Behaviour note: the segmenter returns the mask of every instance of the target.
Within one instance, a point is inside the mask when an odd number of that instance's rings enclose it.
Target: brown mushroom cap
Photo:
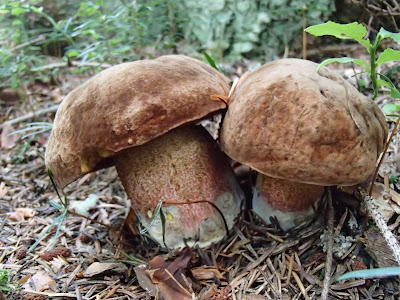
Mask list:
[[[56,182],[61,188],[86,173],[111,165],[110,157],[116,153],[127,148],[143,144],[181,125],[198,120],[225,107],[222,102],[209,100],[211,94],[224,94],[224,90],[217,77],[217,73],[228,89],[228,79],[211,67],[195,59],[177,55],[170,55],[151,60],[144,60],[117,65],[103,71],[70,93],[62,102],[57,113],[47,148],[46,157],[46,165],[52,172]]]
[[[382,152],[388,133],[385,118],[379,107],[371,100],[360,93],[339,75],[325,67],[316,72],[317,63],[298,59],[283,59],[266,64],[250,74],[236,90],[222,126],[221,135],[221,144],[223,149],[231,158],[243,163],[268,176],[299,182],[321,185],[352,185],[363,181],[373,172],[378,156]]]

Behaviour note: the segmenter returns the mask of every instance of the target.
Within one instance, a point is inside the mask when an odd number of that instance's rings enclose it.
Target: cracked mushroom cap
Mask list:
[[[226,84],[224,88],[229,90],[228,79],[211,67],[195,59],[178,55],[166,55],[153,60],[144,60],[120,64],[109,68],[101,72],[68,94],[61,104],[57,112],[48,144],[46,154],[46,166],[52,171],[55,181],[61,188],[87,173],[112,165],[110,157],[116,153],[127,148],[143,144],[183,124],[194,122],[210,114],[226,108],[222,102],[209,100],[211,94],[224,94],[224,90],[221,84]],[[217,74],[222,80],[218,80]]]
[[[247,165],[268,176],[300,182],[321,185],[352,185],[362,182],[373,172],[378,156],[383,150],[388,131],[385,118],[379,107],[336,73],[325,67],[316,72],[317,64],[310,61],[298,59],[283,59],[266,64],[250,74],[236,90],[223,123],[221,134],[222,149],[233,159]]]

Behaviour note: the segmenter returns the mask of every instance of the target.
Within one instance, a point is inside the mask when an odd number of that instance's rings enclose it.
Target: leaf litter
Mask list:
[[[30,141],[28,147],[23,150],[23,142],[17,142],[12,148],[1,147],[0,152],[0,212],[2,216],[0,220],[0,268],[10,270],[7,295],[7,299],[147,299],[154,297],[177,300],[182,299],[320,299],[327,261],[323,246],[326,217],[322,210],[309,226],[284,233],[275,228],[265,226],[253,212],[242,212],[236,225],[227,239],[206,249],[195,248],[169,252],[159,247],[145,234],[140,236],[137,229],[137,220],[130,217],[125,221],[130,214],[130,204],[114,168],[87,175],[68,186],[64,191],[71,203],[87,203],[84,213],[89,218],[111,226],[107,227],[84,218],[70,215],[62,225],[57,237],[57,250],[50,250],[55,236],[55,229],[50,229],[32,253],[26,251],[61,213],[48,202],[57,198],[46,173],[44,164],[45,142],[48,137],[48,131]],[[355,196],[335,190],[333,196],[335,236],[343,236],[346,243],[345,251],[333,256],[329,295],[329,299],[397,299],[399,295],[399,278],[361,279],[339,282],[333,281],[347,271],[384,266],[390,259],[381,255],[388,250],[384,242],[379,231],[375,230],[373,224],[365,224],[365,211]],[[398,183],[382,182],[385,188],[375,196],[385,209],[388,225],[395,236],[399,236],[400,225]],[[397,136],[389,149],[388,162],[385,167],[396,174],[400,173],[395,157],[400,156],[399,136]],[[255,179],[252,171],[237,165],[240,180],[250,200],[250,182]],[[22,102],[9,104],[19,108],[8,117],[12,119],[29,113],[31,108]],[[51,105],[57,99],[36,99],[32,97],[29,104],[38,109]],[[44,114],[34,121],[52,122],[52,114]],[[61,88],[48,86],[48,93],[55,89],[62,96],[68,91],[59,92]],[[341,247],[340,239],[335,238],[335,247]],[[381,177],[388,179],[386,171]],[[24,124],[14,124],[15,129],[20,126]],[[7,107],[1,107],[2,114]]]

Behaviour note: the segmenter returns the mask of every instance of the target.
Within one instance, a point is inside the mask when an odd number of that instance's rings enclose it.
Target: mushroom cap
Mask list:
[[[168,55],[152,60],[144,60],[120,64],[109,68],[101,72],[68,94],[61,104],[57,112],[48,144],[46,154],[46,165],[52,171],[55,181],[61,188],[85,174],[112,165],[111,157],[116,153],[127,148],[143,144],[181,125],[196,121],[225,107],[222,102],[209,100],[211,94],[225,94],[217,75],[223,80],[222,84],[226,84],[225,89],[229,89],[228,79],[216,70],[202,62],[188,57],[177,55]]]
[[[231,158],[249,166],[266,175],[277,178],[318,185],[352,185],[363,181],[373,172],[378,156],[382,152],[388,133],[385,117],[379,107],[336,73],[325,67],[316,72],[317,64],[310,61],[298,59],[283,59],[266,64],[247,76],[236,90],[221,129],[221,147]]]

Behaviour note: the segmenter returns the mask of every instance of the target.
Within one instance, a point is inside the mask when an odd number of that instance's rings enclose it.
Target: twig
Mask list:
[[[2,124],[0,124],[0,131],[4,126],[5,124],[9,124],[11,125],[26,121],[27,120],[44,115],[50,113],[56,112],[59,106],[59,104],[58,104],[42,109],[38,110],[34,112],[27,113],[27,114],[17,118],[10,120],[7,121]]]
[[[333,252],[333,243],[334,241],[333,237],[334,233],[334,211],[332,201],[332,197],[330,188],[327,188],[327,194],[326,192],[328,203],[328,219],[327,232],[328,236],[327,243],[326,262],[325,267],[325,275],[323,283],[323,287],[321,295],[321,300],[327,300],[329,292],[331,277],[332,270]]]
[[[369,196],[365,190],[359,188],[360,195],[365,204],[369,214],[373,219],[379,229],[382,233],[388,245],[392,251],[397,262],[400,266],[400,246],[396,238],[390,230],[387,225],[383,217],[377,208],[373,197]]]
[[[57,68],[61,68],[68,67],[71,65],[75,67],[97,67],[108,68],[112,66],[112,65],[107,63],[89,62],[73,61],[69,61],[71,62],[64,62],[54,63],[30,69],[30,71],[35,72],[37,72],[49,70]]]
[[[32,44],[34,44],[38,42],[44,41],[46,39],[45,35],[41,35],[36,38],[32,40],[25,42],[16,46],[15,47],[10,49],[12,51],[17,50],[21,48],[23,48]]]

